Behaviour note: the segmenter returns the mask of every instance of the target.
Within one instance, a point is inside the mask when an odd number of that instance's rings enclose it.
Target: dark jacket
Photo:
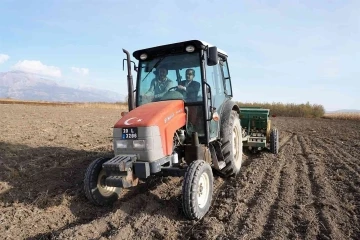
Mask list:
[[[192,81],[188,84],[187,82],[189,81],[185,80],[183,81],[181,81],[180,84],[181,85],[186,87],[186,91],[182,90],[181,91],[184,95],[184,99],[186,99],[188,101],[197,101],[197,97],[200,89],[200,83],[196,81]]]

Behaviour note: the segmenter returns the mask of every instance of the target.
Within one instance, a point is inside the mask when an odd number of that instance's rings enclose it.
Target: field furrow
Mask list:
[[[269,220],[270,222],[275,216],[275,212],[278,206],[278,201],[276,201],[281,193],[283,187],[281,179],[283,175],[282,173],[285,162],[285,158],[281,157],[278,159],[274,159],[270,169],[267,170],[265,175],[262,181],[252,197],[251,197],[247,203],[248,208],[240,220],[237,224],[237,232],[230,236],[234,238],[242,238],[246,236],[260,236],[264,230],[264,227],[267,223],[269,228],[270,226]]]
[[[354,138],[351,139],[346,141],[342,141],[337,139],[330,139],[326,137],[320,137],[317,139],[324,141],[325,144],[326,142],[326,145],[335,147],[335,149],[345,156],[349,158],[354,158],[358,160],[356,161],[359,161],[360,151],[360,136],[358,139]]]
[[[322,141],[319,139],[315,139],[315,140],[320,147],[324,149],[326,153],[330,154],[332,156],[338,158],[338,162],[343,164],[346,165],[353,174],[356,175],[357,179],[360,179],[360,154],[353,153],[351,154],[344,150],[346,148],[343,143],[341,146],[339,143],[336,143],[336,148],[327,140]]]
[[[283,148],[291,142],[295,135],[294,133],[290,132],[282,132],[281,134],[280,141],[280,145],[279,152],[281,152]]]
[[[319,220],[318,213],[314,205],[314,197],[312,193],[312,181],[309,177],[309,167],[306,159],[303,155],[303,151],[300,144],[298,140],[298,135],[294,139],[294,146],[296,146],[295,150],[292,157],[296,164],[293,174],[297,176],[295,183],[295,203],[293,206],[294,213],[293,214],[292,219],[294,227],[292,232],[291,232],[286,236],[290,239],[315,239],[319,231]]]
[[[336,191],[331,184],[326,178],[325,172],[328,170],[323,159],[316,156],[314,152],[312,147],[311,142],[306,136],[299,136],[298,138],[308,165],[309,167],[309,177],[311,180],[311,185],[312,193],[314,196],[314,203],[316,208],[319,213],[320,232],[319,236],[326,238],[335,239],[346,239],[349,233],[341,227],[345,221],[348,225],[350,220],[345,212],[337,206],[341,205],[341,200],[337,196]],[[340,211],[343,217],[342,219],[336,218]]]
[[[321,140],[315,139],[313,141],[318,148],[322,148],[327,150],[328,155],[326,165],[328,169],[325,173],[332,186],[336,189],[336,193],[341,202],[338,206],[348,213],[347,214],[350,218],[349,223],[346,223],[346,225],[351,224],[357,227],[348,230],[348,235],[351,235],[354,240],[360,237],[360,220],[358,216],[360,215],[360,205],[358,199],[360,199],[360,186],[353,182],[359,182],[360,179],[353,175],[349,172],[349,168],[340,159],[336,157],[333,151],[328,151],[329,147],[324,146],[324,144]]]
[[[280,172],[280,178],[278,186],[276,191],[277,195],[275,201],[271,204],[270,209],[264,227],[260,236],[263,239],[271,239],[278,238],[282,235],[289,235],[294,227],[292,220],[293,214],[293,208],[296,200],[295,189],[297,177],[296,167],[297,165],[296,160],[293,158],[291,153],[293,149],[292,148],[296,145],[294,141],[294,135],[292,135],[290,139],[292,147],[283,148],[279,156],[280,161],[283,161],[284,166]]]
[[[360,170],[359,163],[355,163],[360,161],[353,158],[349,159],[344,156],[341,155],[340,152],[330,146],[326,145],[325,143],[318,139],[313,139],[314,143],[320,148],[324,150],[326,155],[328,155],[329,159],[329,161],[334,165],[333,170],[337,173],[341,175],[347,176],[347,178],[343,181],[348,181],[350,184],[354,186],[354,190],[359,193],[360,193],[360,187],[357,187],[357,185],[360,186]]]

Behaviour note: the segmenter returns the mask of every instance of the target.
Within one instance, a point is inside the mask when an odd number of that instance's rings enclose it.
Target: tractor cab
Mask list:
[[[138,107],[148,103],[173,100],[183,100],[187,114],[186,132],[190,138],[192,132],[197,132],[200,142],[207,144],[213,139],[218,138],[219,128],[219,111],[224,102],[232,97],[232,90],[230,77],[227,60],[227,54],[223,51],[203,41],[193,40],[134,51],[133,55],[138,61],[137,74],[135,88],[135,95],[133,101],[134,107]]]

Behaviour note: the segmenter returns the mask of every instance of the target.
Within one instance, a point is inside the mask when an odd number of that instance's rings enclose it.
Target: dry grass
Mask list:
[[[353,113],[326,113],[324,116],[324,118],[330,119],[334,119],[349,120],[356,120],[360,121],[360,113],[355,112]]]
[[[75,103],[69,106],[73,107],[88,108],[97,108],[114,109],[127,110],[128,108],[126,104],[122,103],[107,103],[96,102],[92,103]]]
[[[127,105],[126,103],[118,102],[113,103],[101,102],[86,102],[82,103],[76,102],[60,102],[40,101],[30,101],[26,100],[8,99],[0,99],[0,104],[22,104],[29,105],[50,106],[64,106],[69,107],[90,108],[99,108],[114,109],[127,110]]]
[[[24,100],[20,100],[7,98],[5,99],[0,99],[0,104],[21,104],[38,105],[42,105],[59,106],[65,106],[70,105],[73,103],[62,102],[58,102],[40,101],[36,101]]]
[[[241,107],[260,107],[270,109],[272,115],[280,116],[295,117],[322,117],[332,119],[360,120],[360,113],[337,113],[325,114],[324,106],[320,105],[305,103],[307,104],[294,104],[272,103],[246,103],[236,102]],[[76,107],[81,108],[92,108],[115,109],[127,111],[127,104],[123,102],[116,102],[112,103],[102,102],[61,102],[39,101],[28,101],[13,99],[0,99],[0,104],[22,104],[31,105],[54,106]]]
[[[249,103],[237,102],[238,106],[241,107],[260,107],[266,109],[270,109],[270,114],[272,115],[288,117],[305,117],[314,118],[323,117],[325,113],[325,108],[321,105],[315,104],[311,104],[308,102],[304,104],[298,104],[290,103],[286,104],[278,102],[279,103],[273,102],[275,103],[257,103],[259,102]]]

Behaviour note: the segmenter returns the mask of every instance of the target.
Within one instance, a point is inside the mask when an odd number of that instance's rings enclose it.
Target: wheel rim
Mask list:
[[[205,171],[200,177],[199,181],[198,190],[198,205],[200,208],[204,208],[208,200],[209,196],[210,187],[209,182],[209,177],[207,173]]]
[[[237,127],[236,126],[233,130],[232,136],[233,138],[233,154],[235,162],[236,167],[239,168],[241,163],[241,161],[239,155],[240,153],[241,155],[240,148],[239,135],[239,131]]]
[[[101,172],[99,174],[97,183],[97,187],[99,191],[102,196],[107,197],[111,196],[115,191],[116,193],[116,187],[112,187],[108,186],[105,185],[105,180],[106,176],[104,170],[101,170]]]

